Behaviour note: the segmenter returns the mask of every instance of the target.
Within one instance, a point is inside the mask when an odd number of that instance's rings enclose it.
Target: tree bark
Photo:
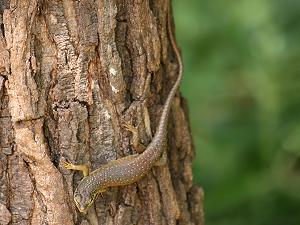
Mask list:
[[[31,0],[1,1],[0,64],[0,224],[53,224],[57,225],[82,224],[141,224],[204,224],[202,203],[203,193],[200,188],[192,185],[192,162],[194,151],[188,122],[186,101],[178,95],[175,97],[170,116],[168,134],[167,165],[153,168],[148,175],[135,184],[117,188],[112,188],[96,200],[94,205],[87,215],[80,214],[76,209],[73,199],[73,190],[83,175],[68,171],[61,166],[63,160],[90,165],[92,170],[112,160],[136,153],[130,146],[131,134],[121,125],[125,122],[130,122],[138,126],[141,141],[146,147],[151,140],[151,136],[155,131],[164,101],[177,77],[177,63],[168,37],[167,20],[169,1],[89,0],[76,1],[72,0],[53,1]]]

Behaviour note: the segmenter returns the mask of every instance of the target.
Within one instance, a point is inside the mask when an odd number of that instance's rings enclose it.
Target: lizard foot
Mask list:
[[[83,175],[84,175],[84,177],[89,175],[89,168],[88,166],[84,164],[78,165],[73,164],[66,161],[63,161],[62,164],[63,167],[69,170],[75,170],[82,171]]]
[[[66,161],[63,161],[62,164],[63,167],[69,170],[74,170],[75,165]]]
[[[136,152],[140,153],[144,151],[145,150],[145,146],[141,143],[140,143],[139,139],[139,135],[138,128],[141,122],[138,122],[140,123],[136,126],[133,126],[132,124],[125,122],[123,125],[127,131],[131,132],[132,134],[131,144]]]
[[[126,121],[123,125],[127,131],[129,131],[134,135],[138,136],[138,129],[137,129],[140,123],[136,126],[134,126],[131,124],[127,122]]]

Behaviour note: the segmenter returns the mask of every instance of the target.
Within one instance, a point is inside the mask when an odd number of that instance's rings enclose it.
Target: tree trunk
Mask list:
[[[167,154],[168,160],[166,165],[153,168],[149,174],[134,184],[118,188],[111,188],[97,199],[87,215],[80,214],[76,209],[73,199],[73,191],[82,175],[65,169],[61,166],[63,160],[91,165],[91,171],[112,160],[136,153],[131,147],[130,142],[133,136],[121,125],[125,122],[130,122],[138,126],[141,141],[146,147],[151,140],[151,136],[155,131],[164,101],[177,77],[177,63],[168,37],[167,20],[169,1],[89,0],[76,1],[72,0],[54,1],[23,0],[13,1],[0,1],[1,9],[0,59],[0,224],[53,224],[57,225],[82,224],[129,224],[204,224],[202,204],[203,196],[201,189],[192,185],[192,161],[194,153],[188,122],[186,102],[179,95],[175,97],[169,121]]]

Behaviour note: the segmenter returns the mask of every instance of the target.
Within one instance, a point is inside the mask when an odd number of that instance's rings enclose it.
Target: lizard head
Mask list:
[[[93,203],[98,194],[99,194],[105,191],[98,190],[90,192],[87,190],[76,189],[74,193],[74,200],[77,207],[80,212],[86,214],[89,208]]]
[[[88,209],[92,204],[96,196],[97,195],[91,194],[86,191],[82,191],[76,190],[74,194],[74,200],[77,207],[80,212],[86,214]]]

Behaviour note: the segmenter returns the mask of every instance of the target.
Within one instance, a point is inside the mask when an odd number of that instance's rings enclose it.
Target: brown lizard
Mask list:
[[[84,178],[79,183],[74,193],[74,200],[79,211],[85,213],[92,204],[97,195],[106,191],[110,187],[126,185],[134,183],[147,174],[160,158],[165,148],[166,144],[167,128],[168,118],[173,99],[182,79],[183,73],[183,67],[181,57],[172,32],[171,17],[169,12],[168,15],[168,30],[170,41],[178,63],[178,77],[174,85],[169,93],[164,105],[157,129],[152,140],[145,150],[140,154],[131,155],[115,160],[111,161],[99,168],[89,173],[89,168],[85,165],[75,165],[65,162],[64,167],[68,169],[79,170],[83,172]]]

